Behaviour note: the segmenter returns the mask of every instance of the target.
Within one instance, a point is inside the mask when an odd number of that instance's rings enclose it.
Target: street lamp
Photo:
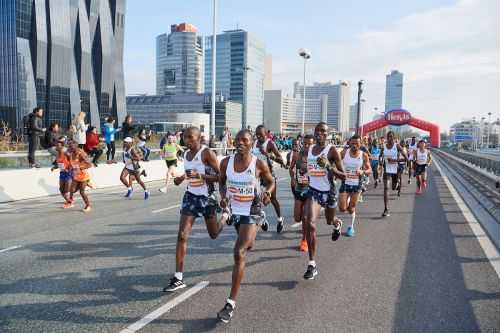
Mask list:
[[[363,92],[362,87],[364,80],[360,80],[358,83],[357,105],[357,114],[356,133],[361,136],[360,122],[361,112],[361,96]]]
[[[212,48],[212,88],[211,109],[210,136],[215,135],[215,124],[216,102],[216,43],[217,45],[216,36],[217,10],[217,0],[213,0],[213,25]]]
[[[303,81],[303,102],[302,123],[302,134],[305,135],[305,119],[306,99],[306,66],[307,60],[311,58],[311,53],[307,50],[303,48],[302,48],[298,50],[298,55],[304,59]]]
[[[488,112],[488,117],[487,138],[487,147],[486,147],[488,150],[489,146],[490,129],[491,125],[491,117],[492,113],[490,112]]]

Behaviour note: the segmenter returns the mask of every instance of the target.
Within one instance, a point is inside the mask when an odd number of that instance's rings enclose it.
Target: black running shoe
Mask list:
[[[265,232],[267,232],[269,228],[269,224],[266,219],[265,221],[263,221],[261,225],[261,229]]]
[[[316,267],[311,265],[308,265],[306,272],[304,274],[304,279],[309,280],[313,280],[316,275],[318,275],[318,271]]]
[[[279,220],[278,219],[277,226],[277,233],[281,233],[283,231],[284,227],[284,223],[283,219]]]
[[[386,211],[385,209],[382,215],[382,217],[389,217],[390,215],[389,210],[386,209]]]
[[[166,286],[163,290],[163,292],[172,292],[177,290],[180,289],[186,288],[187,286],[183,281],[178,279],[175,276],[171,278],[168,286]]]
[[[218,319],[224,323],[228,323],[232,317],[233,315],[234,309],[232,305],[228,303],[226,303],[223,309],[218,312],[217,317]]]
[[[335,226],[332,232],[332,241],[336,241],[340,238],[341,234],[342,226],[342,222],[339,222],[339,224],[336,229]]]

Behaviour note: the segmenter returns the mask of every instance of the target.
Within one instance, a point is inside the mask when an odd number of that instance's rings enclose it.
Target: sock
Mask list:
[[[175,272],[174,275],[174,277],[178,279],[179,280],[183,280],[183,273],[181,272]]]
[[[132,187],[128,187],[128,190],[132,190]]]
[[[356,214],[354,211],[351,215],[351,228],[354,228],[354,226]]]
[[[278,221],[281,222],[283,221],[283,217],[278,217]]]
[[[315,267],[316,267],[316,264],[314,260],[310,260],[308,264],[309,265]]]
[[[226,302],[230,304],[233,308],[234,310],[236,303],[235,301],[228,298]]]

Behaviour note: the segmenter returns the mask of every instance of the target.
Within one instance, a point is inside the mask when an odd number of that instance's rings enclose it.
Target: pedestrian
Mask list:
[[[120,131],[119,127],[118,129],[114,127],[115,119],[111,116],[110,116],[106,119],[106,123],[104,125],[104,136],[107,149],[106,154],[107,163],[116,163],[115,158],[116,147],[115,146],[115,134]]]
[[[73,134],[73,140],[77,142],[79,148],[83,149],[86,142],[86,133],[88,128],[88,124],[85,124],[85,121],[86,113],[82,111],[81,110],[74,118],[72,123],[71,130]]]
[[[103,150],[99,148],[100,142],[100,138],[98,134],[97,133],[97,128],[93,126],[89,126],[89,127],[86,134],[86,143],[84,147],[85,152],[91,157],[92,157],[92,162],[95,167],[99,166],[98,165],[98,161],[100,157],[103,153]]]
[[[58,123],[54,122],[49,127],[47,131],[45,131],[43,140],[41,142],[41,146],[46,149],[47,149],[48,153],[55,158],[57,156],[56,145],[58,141],[58,139],[60,135],[60,128]],[[58,164],[54,164],[55,167]]]
[[[152,131],[146,132],[146,129],[142,128],[139,132],[138,137],[138,141],[137,146],[142,152],[144,157],[143,160],[147,162],[148,160],[149,162],[149,158],[151,151],[146,145],[147,141],[149,141],[151,137],[152,133]]]
[[[43,126],[43,121],[42,119],[44,111],[42,107],[37,107],[33,109],[33,112],[29,115],[28,122],[28,134],[29,138],[28,142],[29,146],[28,151],[28,160],[30,168],[40,168],[40,164],[35,162],[35,151],[39,149],[40,143],[40,136],[42,136],[46,130]]]
[[[125,118],[124,122],[122,123],[122,127],[121,129],[123,134],[123,138],[128,138],[126,137],[134,138],[135,136],[135,126],[131,123],[133,123],[133,119],[131,115],[127,115]]]

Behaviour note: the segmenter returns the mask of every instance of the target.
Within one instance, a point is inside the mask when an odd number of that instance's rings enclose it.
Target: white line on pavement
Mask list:
[[[204,288],[208,286],[209,281],[201,281],[193,287],[177,297],[171,300],[156,310],[148,314],[144,317],[138,321],[119,332],[121,333],[134,333],[169,311],[173,308],[187,299],[200,291]]]
[[[180,204],[179,204],[177,205],[176,205],[160,209],[154,210],[151,212],[154,214],[169,210],[180,207]]]
[[[500,256],[495,246],[487,235],[482,227],[458,193],[448,178],[443,172],[438,162],[434,161],[436,166],[449,190],[473,232],[486,255],[490,263],[496,272],[500,279]]]
[[[6,252],[20,248],[22,247],[20,246],[13,246],[0,250],[0,253],[2,253]]]

